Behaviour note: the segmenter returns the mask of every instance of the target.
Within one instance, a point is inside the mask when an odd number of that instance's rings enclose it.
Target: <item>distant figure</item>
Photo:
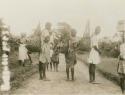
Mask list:
[[[68,43],[68,47],[67,50],[68,48],[66,55],[65,53],[66,67],[67,80],[69,80],[70,76],[69,78],[69,72],[71,69],[71,77],[73,82],[74,80],[74,67],[77,62],[76,56],[77,44],[76,36],[76,32],[73,28],[71,31],[71,35]]]
[[[28,51],[26,47],[26,43],[25,45],[23,41],[20,41],[19,48],[19,65],[25,66],[26,61],[28,58],[28,53],[27,55]]]
[[[96,82],[95,81],[95,72],[96,64],[99,64],[100,62],[100,53],[101,53],[98,46],[98,37],[97,37],[101,30],[99,26],[97,26],[94,33],[91,38],[91,51],[90,52],[88,62],[89,60],[89,71],[90,83]]]
[[[39,61],[39,69],[40,79],[42,79],[46,80],[46,68],[50,62],[50,44],[49,40],[50,42],[50,38],[51,24],[50,23],[46,23],[45,25],[45,29],[41,32],[41,47]]]
[[[123,39],[121,45],[120,45],[120,54],[118,58],[119,59],[119,62],[118,62],[118,69],[117,69],[118,70],[118,73],[120,78],[120,86],[121,86],[122,91],[124,93],[124,89],[125,89],[125,83],[124,83],[124,80],[125,80],[125,42],[124,42],[124,38],[122,36]],[[123,36],[123,35],[122,35]]]
[[[54,41],[54,32],[52,30],[50,33],[50,60],[51,58],[50,64],[50,68],[52,72],[52,57],[53,53]]]
[[[52,57],[51,59],[53,64],[54,70],[55,71],[59,72],[58,71],[59,58],[59,53],[60,51],[59,46],[59,42],[56,38],[54,41],[54,44]]]

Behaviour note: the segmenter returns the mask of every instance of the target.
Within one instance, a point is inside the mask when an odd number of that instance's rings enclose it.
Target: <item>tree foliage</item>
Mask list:
[[[104,42],[101,42],[99,45],[100,49],[102,53],[102,55],[110,57],[118,57],[120,52],[119,51],[119,46],[118,42],[112,42],[108,43]]]
[[[41,45],[40,41],[40,37],[41,31],[40,22],[34,30],[33,34],[31,34],[28,38],[29,42],[28,40],[27,48],[29,49],[29,51],[35,52],[39,52],[40,50],[40,43]]]
[[[85,51],[90,51],[90,38],[81,38],[81,40],[79,42],[79,50],[84,52]]]

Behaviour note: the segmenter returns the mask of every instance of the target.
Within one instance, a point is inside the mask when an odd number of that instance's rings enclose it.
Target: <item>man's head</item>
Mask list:
[[[45,28],[48,30],[52,29],[51,28],[51,23],[48,22],[45,24]]]
[[[95,29],[95,30],[94,34],[97,35],[101,32],[101,27],[99,26],[98,25]]]

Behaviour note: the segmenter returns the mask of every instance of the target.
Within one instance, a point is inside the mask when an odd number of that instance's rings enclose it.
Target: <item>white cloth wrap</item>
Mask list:
[[[44,29],[41,34],[41,50],[39,60],[40,61],[43,63],[49,63],[50,61],[50,42],[46,43],[45,44],[44,39],[48,36],[50,36],[49,31],[46,29]]]
[[[94,49],[94,47],[95,45],[98,49],[98,40],[97,36],[94,35],[91,40],[91,49],[88,60],[88,63],[97,64],[99,64],[101,62],[99,52],[98,51]]]
[[[25,45],[26,44],[20,44],[19,49],[19,58],[18,59],[23,61],[27,59],[28,59],[27,51],[28,53],[28,51]]]

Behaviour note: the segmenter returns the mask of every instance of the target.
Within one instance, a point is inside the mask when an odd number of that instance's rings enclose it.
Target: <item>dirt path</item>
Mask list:
[[[116,85],[110,81],[106,79],[101,75],[98,73],[96,74],[97,78],[98,84],[90,84],[88,81],[88,68],[82,62],[78,61],[78,63],[75,68],[76,72],[75,73],[75,80],[74,82],[70,81],[66,81],[65,66],[65,64],[63,62],[59,64],[59,72],[49,71],[47,71],[47,78],[51,80],[49,81],[45,81],[39,80],[39,76],[38,73],[34,75],[29,79],[22,84],[24,85],[15,91],[11,93],[13,94],[11,95],[122,95],[121,92],[120,88]],[[63,58],[62,59],[63,61]]]

